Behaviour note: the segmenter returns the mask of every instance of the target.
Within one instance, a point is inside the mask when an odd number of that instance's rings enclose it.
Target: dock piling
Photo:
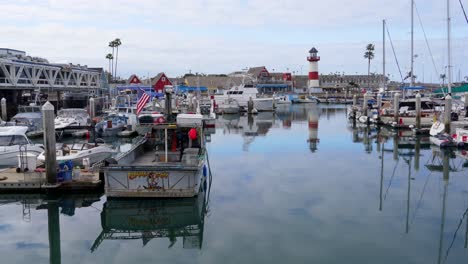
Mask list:
[[[417,129],[421,129],[421,94],[419,93],[417,93],[416,97],[415,95],[416,105],[416,127]]]
[[[114,110],[116,108],[116,104],[117,104],[116,98],[112,98],[111,101],[111,106]]]
[[[398,125],[399,113],[399,103],[400,95],[399,93],[395,93],[394,96],[394,104],[393,102],[394,110],[394,123],[395,121]]]
[[[380,92],[377,96],[377,107],[380,111],[380,109],[382,105],[382,95]]]
[[[464,104],[465,108],[465,117],[467,117],[468,119],[468,92],[465,92],[464,95],[465,100]]]
[[[252,97],[250,97],[247,105],[248,107],[248,113],[251,114],[253,113],[253,106],[254,106]]]
[[[358,99],[357,101],[357,96],[355,93],[353,96],[353,108],[357,107],[357,103]]]
[[[89,114],[91,119],[95,118],[96,114],[95,116],[95,100],[92,96],[89,100]]]
[[[46,175],[48,184],[57,184],[57,174],[56,147],[55,128],[55,124],[54,119],[55,121],[54,107],[48,100],[42,107],[44,138],[44,140],[46,167]]]
[[[366,92],[363,96],[362,109],[362,113],[367,116],[367,111],[368,97],[368,93]]]
[[[451,118],[452,102],[452,98],[449,93],[449,95],[447,95],[445,99],[444,118],[445,131],[446,133],[450,133]]]
[[[7,99],[3,98],[0,100],[1,108],[1,117],[3,121],[7,121],[7,109],[6,100]]]

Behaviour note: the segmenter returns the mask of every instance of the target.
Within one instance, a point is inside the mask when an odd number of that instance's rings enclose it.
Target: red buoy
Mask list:
[[[196,140],[197,138],[197,130],[195,128],[191,128],[188,133],[190,139],[192,140]]]

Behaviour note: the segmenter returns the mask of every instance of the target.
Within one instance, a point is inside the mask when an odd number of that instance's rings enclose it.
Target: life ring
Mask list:
[[[166,119],[165,121],[164,117],[161,116],[156,119],[156,123],[159,124],[165,123]]]

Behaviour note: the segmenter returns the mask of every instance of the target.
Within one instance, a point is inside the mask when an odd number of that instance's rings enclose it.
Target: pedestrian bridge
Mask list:
[[[101,70],[97,69],[88,68],[84,66],[68,64],[53,64],[45,62],[29,60],[21,58],[12,57],[8,58],[0,58],[0,89],[18,90],[33,89],[39,89],[43,88],[49,91],[70,91],[86,89],[99,89],[103,88],[101,84]]]

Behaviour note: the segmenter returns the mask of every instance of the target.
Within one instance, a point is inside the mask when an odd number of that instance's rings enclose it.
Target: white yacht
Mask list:
[[[36,156],[40,154],[44,150],[42,145],[34,144],[30,141],[26,135],[27,130],[28,132],[28,127],[24,126],[8,126],[4,127],[0,127],[0,166],[18,165],[18,155],[23,154],[31,154]]]
[[[72,160],[73,166],[77,165],[79,166],[83,165],[83,159],[89,159],[89,165],[99,162],[103,160],[112,156],[116,152],[108,146],[103,144],[101,145],[86,143],[76,143],[71,145],[63,144],[58,144],[56,154],[57,154],[56,158],[58,162]],[[37,158],[40,162],[45,162],[45,156],[43,151]]]
[[[214,98],[219,106],[223,105],[227,99],[231,98],[237,101],[241,108],[247,109],[248,101],[252,98],[254,104],[254,108],[258,111],[274,111],[274,98],[263,98],[259,97],[257,88],[250,84],[240,84],[242,85],[232,87],[228,90],[224,91],[223,95],[215,95]]]
[[[71,108],[67,109],[62,109],[58,111],[57,116],[55,119],[55,129],[57,130],[64,129],[68,127],[79,126],[86,126],[90,124],[90,117],[86,110],[84,109],[74,108]]]

